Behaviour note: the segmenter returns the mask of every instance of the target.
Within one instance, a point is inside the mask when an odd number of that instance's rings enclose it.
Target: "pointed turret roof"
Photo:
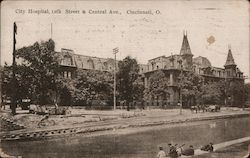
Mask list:
[[[188,40],[187,36],[187,32],[186,34],[184,34],[182,45],[180,52],[180,55],[193,55],[191,52],[191,51]]]
[[[232,65],[236,65],[234,61],[234,59],[230,48],[229,48],[226,62],[224,66]]]

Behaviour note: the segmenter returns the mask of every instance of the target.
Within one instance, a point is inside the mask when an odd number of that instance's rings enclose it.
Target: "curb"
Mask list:
[[[250,114],[240,114],[236,115],[232,115],[214,116],[199,118],[190,118],[179,120],[167,120],[151,122],[146,122],[134,124],[126,125],[112,125],[101,127],[76,127],[61,129],[57,129],[41,131],[25,132],[20,133],[16,134],[11,134],[5,133],[4,132],[2,136],[0,136],[1,141],[22,140],[28,140],[40,139],[44,139],[50,137],[60,136],[76,134],[78,133],[87,134],[100,131],[105,131],[118,129],[131,128],[141,127],[154,126],[183,123],[190,122],[205,121],[219,119],[235,118],[248,117],[250,116]]]

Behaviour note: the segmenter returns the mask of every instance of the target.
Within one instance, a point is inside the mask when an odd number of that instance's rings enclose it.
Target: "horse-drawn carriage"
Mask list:
[[[218,105],[209,105],[206,110],[210,112],[216,112],[220,111],[220,106]]]
[[[197,105],[195,106],[191,106],[190,110],[193,112],[195,111],[196,113],[199,112],[216,112],[220,111],[220,106],[218,105]]]

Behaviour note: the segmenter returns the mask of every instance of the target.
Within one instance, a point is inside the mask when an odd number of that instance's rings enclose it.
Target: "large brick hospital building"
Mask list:
[[[231,48],[228,49],[228,53],[225,62],[224,68],[221,68],[212,66],[210,61],[205,57],[200,56],[194,57],[189,44],[188,38],[186,34],[184,34],[182,43],[179,54],[172,54],[168,56],[161,56],[148,60],[148,64],[140,64],[140,73],[143,79],[145,88],[150,85],[148,81],[152,73],[161,69],[169,80],[169,85],[170,95],[167,100],[171,103],[175,103],[179,101],[180,94],[180,90],[178,86],[178,82],[180,82],[179,77],[182,71],[187,72],[192,71],[208,80],[216,81],[223,80],[227,80],[231,82],[239,81],[244,85],[244,78],[243,74],[237,66],[234,60]],[[113,72],[115,63],[114,59],[108,58],[101,58],[90,56],[81,55],[75,54],[73,50],[65,49],[61,49],[60,53],[62,57],[60,63],[62,70],[62,75],[67,78],[71,78],[75,77],[75,73],[77,69],[86,69],[104,71]]]

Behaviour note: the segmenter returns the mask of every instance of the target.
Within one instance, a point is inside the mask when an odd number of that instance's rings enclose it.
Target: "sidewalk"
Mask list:
[[[229,141],[231,144],[224,145],[223,143],[217,145],[220,146],[222,147],[216,149],[214,152],[210,153],[206,153],[199,155],[195,156],[195,158],[229,158],[245,158],[249,157],[250,147],[250,139],[248,136],[248,140],[246,137],[245,139],[247,140],[243,140],[238,142]]]
[[[36,123],[45,116],[30,114],[21,114],[17,115],[12,119],[17,122],[26,125],[26,129],[4,132],[0,132],[0,138],[4,140],[10,140],[36,138],[41,138],[62,135],[77,133],[87,133],[91,132],[117,129],[132,128],[147,126],[153,126],[167,124],[174,124],[178,123],[198,121],[216,119],[232,117],[241,117],[250,116],[250,111],[238,109],[228,109],[222,108],[221,112],[217,112],[193,113],[189,110],[182,110],[182,115],[179,114],[179,109],[163,110],[142,110],[144,111],[137,110],[127,112],[122,110],[112,111],[91,111],[80,109],[72,109],[72,114],[68,116],[52,116],[48,119],[56,122],[56,124],[52,126],[47,126],[40,128],[38,128]],[[7,117],[11,117],[6,113],[2,113]]]

